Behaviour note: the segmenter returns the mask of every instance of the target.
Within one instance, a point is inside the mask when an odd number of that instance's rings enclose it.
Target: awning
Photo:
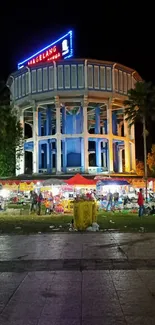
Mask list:
[[[129,185],[131,184],[127,181],[123,180],[112,180],[104,179],[106,180],[102,180],[98,181],[96,185],[98,186],[109,185],[117,185],[115,186],[119,185],[120,186]]]
[[[88,186],[92,185],[95,186],[96,184],[97,183],[93,180],[88,179],[79,174],[76,174],[76,175],[65,181],[68,185],[74,185],[72,186],[81,185],[85,186],[89,185]]]
[[[42,182],[41,185],[44,186],[53,186],[51,185],[58,186],[64,185],[67,183],[61,180],[57,179],[52,178],[54,179],[50,178],[52,179],[48,179]]]

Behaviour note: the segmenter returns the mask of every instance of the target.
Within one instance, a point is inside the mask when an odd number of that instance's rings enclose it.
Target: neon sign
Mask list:
[[[59,59],[67,59],[73,56],[73,50],[72,31],[69,31],[69,32],[60,38],[58,40],[47,46],[33,55],[18,64],[18,69],[20,69],[26,66],[30,66],[29,67],[46,62],[55,61]]]
[[[30,66],[31,66],[38,63],[50,61],[54,61],[57,60],[57,59],[62,57],[60,52],[58,50],[57,52],[57,47],[55,46],[50,48],[49,49],[35,57],[27,62],[27,65]]]

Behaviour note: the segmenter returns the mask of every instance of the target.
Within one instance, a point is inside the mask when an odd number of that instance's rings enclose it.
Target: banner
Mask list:
[[[52,190],[52,187],[50,186],[44,186],[46,187],[41,187],[40,190],[42,192],[47,192]]]
[[[35,184],[32,182],[29,184],[28,185],[25,181],[24,183],[20,183],[19,186],[19,191],[24,191],[22,192],[26,191],[30,191],[34,190],[34,188]]]
[[[3,185],[3,189],[6,189],[12,191],[18,191],[19,185],[15,183],[11,184],[7,184],[7,183]]]

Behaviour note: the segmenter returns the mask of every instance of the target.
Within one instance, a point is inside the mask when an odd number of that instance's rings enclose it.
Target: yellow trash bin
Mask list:
[[[94,207],[96,203],[93,201],[80,201],[78,202],[74,202],[74,225],[76,229],[80,230],[84,230],[88,227],[92,225],[93,222],[96,222],[96,213],[97,209]]]

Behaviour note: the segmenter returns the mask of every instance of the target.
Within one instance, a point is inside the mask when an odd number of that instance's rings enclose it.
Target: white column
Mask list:
[[[135,125],[132,125],[131,128],[131,139],[134,140],[135,138]]]
[[[124,141],[125,155],[125,172],[129,172],[131,171],[130,160],[130,144],[128,140],[126,140]]]
[[[88,77],[87,69],[88,65],[87,64],[87,60],[85,60],[84,72],[86,73],[84,74],[85,80],[85,89],[89,88],[88,87],[88,79],[87,75]]]
[[[107,153],[103,152],[103,167],[106,167],[106,154]]]
[[[107,108],[107,127],[109,138],[108,152],[109,158],[108,160],[109,164],[109,173],[112,172],[113,172],[113,142],[112,125],[112,105],[111,100],[110,98]]]
[[[113,92],[115,92],[115,68],[116,64],[114,64],[112,70],[112,82],[113,88]]]
[[[129,172],[131,171],[130,160],[130,152],[129,131],[128,123],[125,118],[126,118],[124,115],[124,133],[125,139],[124,139],[125,155],[125,172]]]
[[[131,155],[132,161],[131,159],[132,163],[132,169],[135,173],[136,171],[136,161],[135,146],[135,142],[131,144]]]
[[[88,145],[88,122],[87,113],[88,101],[88,97],[86,96],[84,96],[83,105],[83,130],[84,146],[84,170],[87,174],[88,170],[89,164]]]
[[[18,156],[18,152],[19,148],[16,149],[16,176],[21,175],[19,174],[24,174],[25,168],[25,156],[24,145],[23,143],[23,147],[21,151],[21,155],[19,159]],[[24,136],[24,112],[25,111],[21,110],[19,112],[20,116],[19,114],[19,119],[21,126],[23,129],[23,138]]]
[[[121,148],[120,148],[118,153],[119,163],[119,173],[122,173],[123,172],[123,168],[122,157],[122,153],[123,149]]]
[[[133,141],[131,147],[131,154],[132,168],[133,171],[136,171],[136,161],[135,146],[135,127],[134,123],[131,127],[131,138]]]
[[[59,98],[57,95],[55,98],[56,120],[56,139],[57,141],[56,146],[57,150],[56,159],[56,173],[60,174],[61,172],[61,131],[60,114],[60,105]]]
[[[33,173],[38,173],[38,109],[34,104],[33,109]]]

